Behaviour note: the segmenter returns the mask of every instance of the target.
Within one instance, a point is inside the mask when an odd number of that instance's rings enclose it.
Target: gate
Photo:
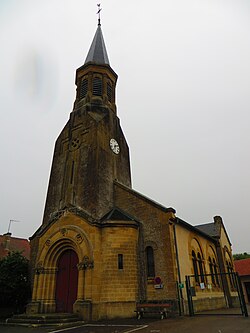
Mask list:
[[[238,274],[234,272],[228,273],[209,274],[197,275],[192,275],[186,276],[186,283],[187,299],[189,314],[190,316],[199,315],[242,315],[248,318],[248,314],[240,280]]]

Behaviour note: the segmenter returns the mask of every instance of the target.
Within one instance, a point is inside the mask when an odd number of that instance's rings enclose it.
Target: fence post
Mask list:
[[[235,277],[237,288],[240,301],[240,303],[242,314],[243,315],[246,317],[248,317],[248,313],[245,300],[242,287],[241,281],[239,276],[237,272],[233,274],[235,274]]]
[[[190,278],[191,277],[187,276],[185,278],[186,287],[187,295],[188,304],[189,312],[189,316],[194,316],[194,314],[193,303],[191,293],[190,282]]]

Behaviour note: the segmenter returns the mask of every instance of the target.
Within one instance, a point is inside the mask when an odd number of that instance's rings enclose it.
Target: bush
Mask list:
[[[242,253],[234,254],[233,256],[234,260],[240,260],[250,258],[250,254],[249,254],[246,252]]]
[[[31,289],[29,275],[29,261],[19,252],[11,252],[5,257],[0,260],[0,307],[11,307],[15,309],[15,312],[23,311],[24,307],[29,299],[31,295]]]

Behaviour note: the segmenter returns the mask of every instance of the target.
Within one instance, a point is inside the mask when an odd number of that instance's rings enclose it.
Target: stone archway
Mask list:
[[[28,307],[29,313],[45,313],[68,312],[79,312],[78,308],[80,307],[85,298],[85,291],[86,281],[91,273],[93,266],[93,247],[85,231],[76,225],[63,223],[68,216],[64,216],[60,222],[63,226],[58,225],[55,229],[50,229],[42,236],[40,241],[35,270],[32,300]],[[63,270],[67,269],[68,264],[65,264],[67,253],[73,255],[72,262],[73,268],[63,275]],[[65,288],[65,280],[74,280],[74,290],[70,291],[68,287]],[[66,297],[66,290],[71,293]],[[67,282],[71,288],[71,282]],[[91,298],[90,293],[87,297]]]
[[[57,266],[56,288],[55,293],[56,308],[56,312],[68,312],[73,313],[73,305],[77,299],[78,281],[78,271],[77,266],[79,262],[78,257],[75,251],[71,249],[63,251],[58,259]]]

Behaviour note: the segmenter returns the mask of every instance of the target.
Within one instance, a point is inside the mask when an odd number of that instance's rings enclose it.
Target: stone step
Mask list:
[[[54,313],[52,314],[39,314],[29,315],[23,314],[19,315],[15,315],[12,317],[7,319],[6,322],[7,324],[24,325],[60,325],[76,323],[81,324],[83,323],[78,316],[78,315],[74,314],[64,313]]]

